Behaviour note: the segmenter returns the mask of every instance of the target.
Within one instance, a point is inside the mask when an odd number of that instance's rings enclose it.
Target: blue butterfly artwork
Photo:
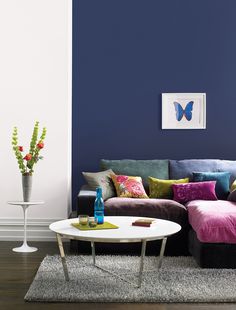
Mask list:
[[[180,103],[176,102],[174,102],[175,109],[176,113],[176,117],[177,121],[181,121],[184,115],[185,117],[189,122],[192,118],[192,113],[194,101],[189,101],[191,102],[188,102],[184,110],[182,106]]]

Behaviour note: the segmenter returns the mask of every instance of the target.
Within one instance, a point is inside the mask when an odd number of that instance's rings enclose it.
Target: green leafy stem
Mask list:
[[[23,146],[19,146],[18,141],[18,131],[17,127],[13,127],[12,138],[12,145],[15,156],[17,160],[20,171],[22,175],[32,175],[34,171],[33,169],[35,164],[41,159],[43,159],[43,157],[38,155],[44,146],[44,140],[46,136],[46,128],[44,127],[41,134],[40,138],[38,140],[39,127],[39,123],[40,122],[36,121],[34,126],[30,144],[29,152],[23,157],[22,153],[23,151]]]

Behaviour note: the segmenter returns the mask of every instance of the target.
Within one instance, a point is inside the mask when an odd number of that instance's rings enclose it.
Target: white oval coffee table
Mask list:
[[[91,242],[93,262],[95,266],[101,269],[95,262],[95,242],[122,243],[130,243],[141,242],[142,244],[139,272],[138,281],[138,287],[141,286],[143,267],[147,241],[158,240],[162,240],[162,243],[159,257],[158,270],[161,266],[164,253],[167,237],[173,235],[181,230],[181,226],[175,222],[153,218],[147,218],[155,220],[151,227],[132,226],[132,222],[143,217],[110,216],[105,216],[104,221],[117,225],[119,228],[115,229],[91,230],[82,231],[72,226],[71,223],[78,223],[78,219],[76,218],[64,220],[52,223],[49,227],[56,234],[65,277],[66,281],[69,281],[69,277],[62,240],[61,237]]]

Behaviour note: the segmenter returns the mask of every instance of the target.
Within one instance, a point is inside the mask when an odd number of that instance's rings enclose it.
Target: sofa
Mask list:
[[[236,236],[230,236],[231,239],[221,242],[216,239],[212,242],[207,239],[201,239],[201,221],[208,228],[203,214],[203,220],[195,221],[189,221],[192,212],[196,212],[198,205],[204,210],[214,210],[215,206],[221,210],[220,220],[225,217],[232,222],[229,218],[236,208],[236,202],[228,201],[228,193],[224,200],[208,201],[204,201],[196,200],[192,202],[185,203],[181,203],[171,199],[147,198],[149,199],[132,198],[112,197],[104,201],[105,211],[105,215],[119,216],[144,216],[170,220],[180,224],[182,228],[180,232],[168,238],[165,254],[173,256],[180,255],[192,255],[201,267],[205,268],[236,268]],[[188,178],[191,183],[193,176],[193,172],[203,172],[207,173],[228,172],[230,175],[229,185],[231,186],[236,178],[236,161],[229,160],[209,159],[161,160],[157,159],[151,160],[132,160],[128,159],[118,160],[106,160],[104,159],[100,161],[101,171],[105,171],[111,169],[117,175],[141,176],[147,195],[149,190],[148,183],[148,177],[152,177],[165,180],[174,180]],[[76,215],[83,214],[93,215],[93,211],[96,192],[87,185],[83,185],[78,194]],[[100,253],[116,253],[137,254],[140,250],[140,244],[119,244],[115,245],[105,244],[97,244],[96,251]],[[147,255],[157,255],[160,248],[160,241],[153,241],[147,243]],[[73,247],[83,252],[90,251],[90,244],[78,241],[74,241]],[[210,232],[209,236],[215,236],[215,232]],[[226,211],[220,209],[222,204]],[[221,231],[218,234],[221,241]],[[193,213],[192,218],[197,218]],[[231,227],[233,232],[235,227]],[[217,218],[218,213],[214,214]],[[235,216],[235,225],[236,223],[236,214]]]

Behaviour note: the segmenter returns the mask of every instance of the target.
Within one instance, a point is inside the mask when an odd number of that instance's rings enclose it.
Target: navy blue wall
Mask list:
[[[100,158],[115,159],[126,158],[141,159],[164,158],[217,158],[236,159],[236,149],[233,136],[235,127],[236,105],[236,0],[230,0],[74,0],[73,7],[73,195],[75,196],[82,181],[81,171],[98,171]],[[207,130],[161,130],[161,92],[207,92]]]

